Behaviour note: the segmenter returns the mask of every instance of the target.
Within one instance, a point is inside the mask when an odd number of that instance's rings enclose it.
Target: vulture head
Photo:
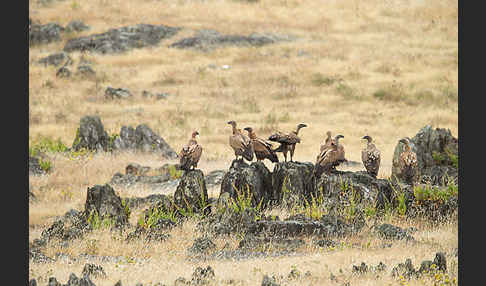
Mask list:
[[[229,124],[233,126],[234,127],[236,127],[236,122],[232,120],[230,121],[228,121],[227,124]]]
[[[194,131],[192,134],[192,138],[197,138],[195,137],[199,135],[199,132],[198,131]]]
[[[367,135],[365,136],[361,139],[365,139],[369,142],[367,143],[370,143],[372,142],[372,138],[369,136]]]

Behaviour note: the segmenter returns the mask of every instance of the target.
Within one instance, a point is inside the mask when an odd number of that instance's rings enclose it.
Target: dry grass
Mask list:
[[[322,1],[271,0],[254,2],[225,0],[193,1],[118,0],[54,1],[44,4],[29,0],[30,17],[43,23],[56,22],[64,26],[71,20],[80,20],[90,26],[91,30],[64,36],[61,42],[29,48],[29,136],[34,139],[39,135],[61,139],[67,146],[72,144],[80,118],[86,115],[99,115],[108,133],[118,133],[123,125],[147,124],[177,150],[187,141],[192,130],[199,129],[204,150],[199,167],[206,173],[214,169],[226,169],[234,155],[227,143],[230,128],[226,121],[235,119],[241,128],[251,125],[260,137],[265,137],[275,130],[289,131],[302,121],[310,126],[301,130],[302,143],[296,149],[295,160],[313,162],[327,130],[346,136],[342,139],[348,160],[360,161],[360,151],[364,144],[360,139],[365,134],[371,135],[382,152],[382,166],[378,177],[388,177],[391,172],[391,161],[395,145],[402,136],[413,136],[426,124],[450,129],[455,137],[458,133],[458,1],[421,0],[363,1],[354,0]],[[287,274],[294,264],[303,272],[310,270],[313,278],[292,284],[328,285],[330,272],[339,277],[339,269],[344,269],[343,279],[354,285],[398,284],[385,275],[376,281],[372,276],[350,277],[350,267],[363,261],[375,264],[380,261],[393,266],[409,257],[417,264],[424,259],[432,259],[437,250],[452,251],[457,245],[457,221],[438,228],[421,228],[414,236],[422,242],[411,251],[409,246],[398,243],[387,249],[348,248],[332,252],[309,250],[305,256],[253,260],[240,262],[224,261],[210,262],[222,284],[225,279],[233,278],[245,285],[260,284],[263,273]],[[62,156],[50,154],[54,169],[50,176],[29,178],[39,202],[29,206],[29,240],[38,237],[43,228],[71,208],[83,209],[87,187],[108,182],[115,172],[121,172],[130,161],[157,168],[166,162],[150,154],[140,155],[127,153],[119,155],[98,154],[88,161],[74,162]],[[136,243],[128,245],[112,238],[108,232],[94,233],[78,245],[62,250],[75,254],[86,252],[89,240],[97,240],[99,253],[150,258],[141,264],[103,264],[109,279],[94,281],[98,285],[112,285],[120,278],[124,284],[156,282],[160,280],[170,284],[179,276],[189,277],[197,263],[187,262],[182,254],[195,237],[191,223],[174,232],[171,241],[147,245]],[[175,38],[162,41],[157,47],[140,49],[117,55],[85,54],[97,74],[95,79],[57,79],[55,68],[36,65],[39,59],[62,49],[68,38],[104,32],[109,29],[138,23],[159,24],[185,27]],[[222,33],[247,35],[253,32],[295,35],[297,40],[257,48],[229,47],[203,52],[167,48],[169,43],[193,34],[196,29],[215,29]],[[46,265],[30,264],[30,277],[56,276],[63,283],[71,272],[80,273],[83,263],[69,265],[58,262]],[[107,86],[127,88],[135,95],[130,100],[106,101],[103,95]],[[144,196],[151,192],[143,189],[116,189],[121,196]],[[141,96],[143,90],[172,94],[165,100],[148,99]],[[209,64],[231,66],[227,70],[207,68]],[[82,54],[71,53],[76,67]],[[211,188],[210,195],[217,197],[220,190]],[[51,255],[59,250],[53,245],[49,250]]]

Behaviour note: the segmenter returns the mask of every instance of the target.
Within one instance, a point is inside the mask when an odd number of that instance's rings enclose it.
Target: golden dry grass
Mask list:
[[[383,154],[379,177],[390,176],[393,150],[400,137],[413,136],[425,125],[447,128],[458,137],[458,1],[422,0],[319,1],[271,0],[254,3],[226,0],[192,1],[118,0],[54,1],[45,5],[33,0],[28,3],[30,17],[42,23],[56,22],[63,26],[75,18],[90,26],[91,30],[64,36],[61,42],[29,48],[29,134],[31,139],[41,136],[60,138],[67,146],[72,144],[80,118],[86,115],[99,115],[109,134],[118,133],[123,125],[147,124],[177,151],[187,141],[192,130],[199,130],[204,152],[199,166],[205,173],[215,169],[226,169],[234,155],[227,143],[230,127],[226,122],[235,119],[241,128],[251,125],[260,137],[265,137],[275,130],[289,131],[302,121],[310,126],[301,130],[302,143],[296,148],[295,160],[313,162],[327,129],[343,135],[348,160],[360,161],[363,134],[371,135]],[[220,282],[231,277],[245,285],[260,284],[263,273],[287,275],[293,265],[303,272],[310,270],[314,278],[294,284],[328,285],[330,272],[339,277],[339,269],[344,269],[343,279],[354,285],[385,285],[398,283],[387,276],[376,280],[374,276],[350,277],[351,265],[364,261],[373,265],[381,261],[388,265],[395,265],[410,256],[415,265],[442,250],[449,252],[457,247],[457,221],[438,228],[419,227],[419,232],[414,235],[421,243],[413,247],[397,243],[386,249],[347,248],[331,252],[307,250],[305,256],[240,261],[208,261]],[[29,178],[39,202],[29,205],[29,240],[39,237],[41,230],[71,208],[83,209],[87,187],[108,182],[115,172],[121,172],[129,162],[158,167],[167,161],[150,154],[141,155],[128,153],[119,155],[97,154],[90,161],[74,162],[60,155],[48,154],[55,168],[49,176]],[[105,280],[95,280],[96,285],[112,285],[120,278],[124,285],[162,281],[170,284],[179,276],[189,277],[198,263],[187,262],[182,254],[194,240],[193,225],[189,224],[173,232],[173,238],[165,243],[127,245],[111,238],[109,233],[97,232],[78,245],[62,250],[75,255],[84,252],[90,239],[98,240],[98,252],[108,254],[151,258],[142,264],[102,264],[109,277]],[[155,47],[139,49],[116,55],[85,54],[97,74],[95,79],[57,79],[56,68],[35,64],[41,58],[61,50],[68,38],[104,32],[108,29],[140,23],[185,27],[178,34]],[[247,35],[253,32],[295,35],[298,39],[257,48],[245,47],[227,47],[208,52],[167,48],[170,43],[192,34],[197,29],[214,29],[222,33]],[[55,276],[64,284],[71,272],[80,273],[84,263],[68,265],[57,262],[51,265],[31,264],[29,278]],[[135,95],[131,100],[105,101],[103,94],[107,86],[127,88]],[[171,93],[167,100],[152,100],[141,97],[142,90]],[[122,196],[145,196],[150,190],[121,188],[116,191]],[[227,70],[207,68],[211,64],[232,66]],[[457,258],[450,260],[452,270],[457,272]],[[81,53],[71,53],[76,67]],[[209,190],[210,196],[218,197],[218,188]],[[49,255],[60,250],[55,246],[50,246]],[[434,283],[411,281],[410,285]]]

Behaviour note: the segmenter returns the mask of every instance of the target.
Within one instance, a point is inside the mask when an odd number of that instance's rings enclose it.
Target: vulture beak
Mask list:
[[[307,125],[302,123],[300,124],[299,125],[300,128],[307,127]]]
[[[195,132],[196,135],[200,135],[198,131]]]
[[[345,138],[344,137],[343,135],[337,135],[337,137],[341,138]]]
[[[245,127],[244,130],[249,131],[250,131],[250,127]]]

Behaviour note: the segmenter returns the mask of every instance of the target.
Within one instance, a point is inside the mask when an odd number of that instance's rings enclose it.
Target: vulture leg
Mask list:
[[[289,146],[290,148],[290,161],[293,162],[293,156],[295,148],[295,145],[291,145]]]

